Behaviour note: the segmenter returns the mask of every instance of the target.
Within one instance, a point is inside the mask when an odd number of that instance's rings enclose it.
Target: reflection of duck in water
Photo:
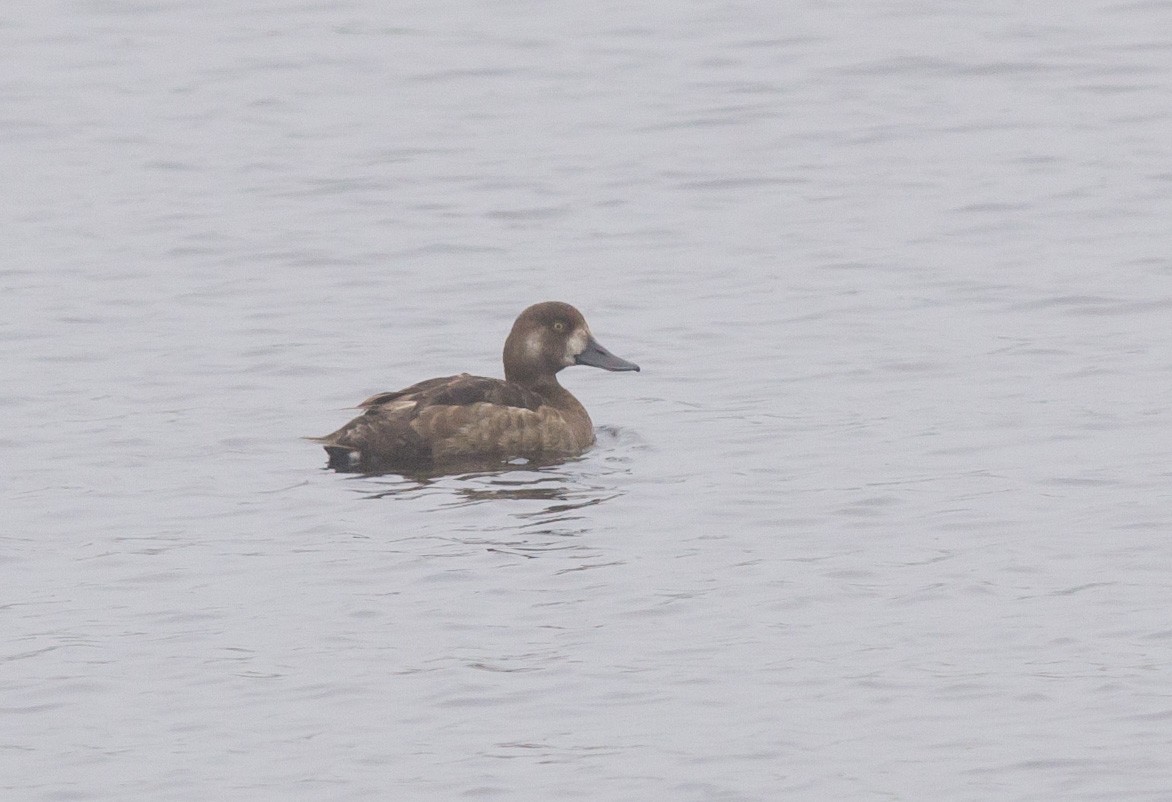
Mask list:
[[[594,339],[583,316],[572,305],[549,301],[526,308],[517,319],[503,349],[505,381],[466,374],[426,380],[399,391],[376,394],[358,406],[366,411],[331,435],[311,439],[322,444],[329,455],[329,468],[367,471],[428,468],[439,464],[472,460],[545,459],[577,455],[594,443],[593,424],[581,403],[557,382],[556,373],[570,365],[589,365],[612,371],[639,371],[639,367],[610,353]]]

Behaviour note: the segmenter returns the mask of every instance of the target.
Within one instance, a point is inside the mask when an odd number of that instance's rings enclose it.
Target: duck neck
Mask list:
[[[585,413],[585,409],[575,397],[559,383],[555,375],[551,374],[542,376],[522,375],[511,374],[506,369],[506,381],[518,384],[541,395],[548,403],[557,408],[564,410]]]

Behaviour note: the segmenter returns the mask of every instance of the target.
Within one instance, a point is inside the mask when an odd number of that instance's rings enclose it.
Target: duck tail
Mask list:
[[[353,470],[361,463],[361,452],[357,447],[339,445],[334,441],[335,434],[323,436],[306,436],[301,439],[322,445],[328,456],[328,468],[342,471]]]
[[[328,468],[341,471],[353,470],[361,464],[361,452],[357,449],[350,447],[329,444],[325,444],[324,447],[328,455]]]

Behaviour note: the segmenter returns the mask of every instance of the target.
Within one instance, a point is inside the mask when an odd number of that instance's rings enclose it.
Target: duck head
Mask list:
[[[574,365],[589,365],[611,371],[640,371],[639,366],[613,354],[595,340],[582,314],[571,305],[560,302],[543,302],[526,308],[516,320],[505,344],[503,356],[506,380],[526,384],[538,383],[551,378],[561,369]]]

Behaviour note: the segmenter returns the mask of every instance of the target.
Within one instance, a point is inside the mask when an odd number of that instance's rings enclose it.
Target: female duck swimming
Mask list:
[[[427,380],[398,391],[376,394],[358,406],[366,411],[332,434],[310,439],[321,443],[329,455],[329,468],[364,471],[429,468],[444,463],[464,461],[500,461],[516,458],[541,459],[577,455],[594,443],[593,424],[581,403],[557,382],[556,373],[570,365],[588,365],[612,371],[639,371],[639,367],[610,353],[594,339],[582,314],[571,305],[559,302],[543,302],[525,309],[514,323],[503,350],[505,380],[463,374]]]

